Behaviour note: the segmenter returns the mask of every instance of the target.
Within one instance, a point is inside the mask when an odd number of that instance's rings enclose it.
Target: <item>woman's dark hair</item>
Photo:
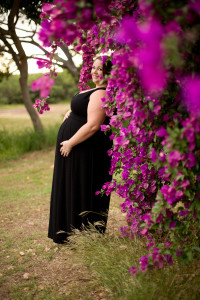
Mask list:
[[[109,57],[107,56],[106,55],[106,60],[104,64],[103,65],[103,75],[110,75],[111,69],[112,69],[112,65],[113,65]],[[102,61],[102,57],[98,56],[100,57],[95,58],[94,62],[95,61],[98,59]]]

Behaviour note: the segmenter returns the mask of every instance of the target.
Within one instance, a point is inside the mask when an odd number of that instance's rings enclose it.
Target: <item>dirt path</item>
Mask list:
[[[46,237],[47,233],[49,213],[49,204],[54,154],[54,150],[49,151],[37,152],[25,155],[21,160],[6,163],[1,163],[0,194],[1,216],[1,231],[0,244],[1,252],[0,275],[0,281],[1,285],[0,294],[0,299],[75,299],[98,299],[105,300],[110,298],[108,294],[103,287],[99,285],[90,269],[80,264],[75,252],[71,249],[65,246],[55,244]],[[110,214],[108,224],[108,230],[112,234],[125,221],[119,210],[119,200],[114,194],[111,203]]]

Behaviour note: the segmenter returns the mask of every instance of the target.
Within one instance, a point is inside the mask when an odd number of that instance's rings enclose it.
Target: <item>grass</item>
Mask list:
[[[8,161],[0,163],[1,172],[0,203],[1,208],[0,251],[0,299],[66,299],[68,296],[70,300],[83,299],[100,299],[99,294],[106,294],[103,289],[96,281],[91,278],[89,270],[84,266],[80,264],[73,251],[64,246],[55,244],[47,238],[47,233],[49,213],[49,203],[51,188],[54,154],[54,149],[38,151],[23,155],[18,161]],[[97,295],[97,298],[92,296]]]
[[[10,110],[6,106],[6,109],[0,109],[0,161],[3,161],[11,159],[17,159],[24,153],[42,149],[55,145],[58,129],[62,121],[64,113],[69,109],[69,105],[63,104],[59,104],[55,105],[51,105],[51,111],[46,113],[40,117],[44,127],[44,132],[42,133],[34,131],[29,115],[26,112],[23,106],[19,105],[12,106]]]
[[[129,239],[120,237],[120,235],[116,233],[113,235],[108,234],[101,236],[93,230],[87,232],[81,233],[77,231],[75,236],[70,237],[74,244],[75,251],[81,262],[93,271],[99,283],[103,286],[109,295],[109,299],[116,299],[131,300],[133,299],[142,300],[146,299],[151,300],[186,299],[184,300],[193,299],[195,300],[200,299],[200,265],[199,260],[193,261],[193,263],[189,265],[182,265],[175,262],[173,266],[165,268],[161,270],[153,270],[144,273],[140,273],[135,276],[130,275],[128,272],[131,266],[136,266],[140,257],[146,253],[146,249],[141,241],[137,239],[130,241]]]
[[[0,161],[3,161],[11,159],[17,159],[23,154],[27,152],[44,149],[49,147],[55,145],[57,133],[58,132],[59,124],[55,124],[54,126],[49,126],[44,128],[44,132],[37,132],[33,130],[28,128],[20,132],[20,131],[13,134],[6,130],[0,131]]]
[[[20,108],[24,107],[24,104],[0,104],[0,110],[5,110],[10,109],[13,108],[11,109],[16,108]]]
[[[25,109],[24,105],[18,104],[14,104],[16,105],[0,105],[0,131],[5,130],[11,132],[15,132],[22,131],[28,129],[33,129],[33,126],[30,118],[28,114]],[[40,115],[40,118],[42,123],[44,127],[49,127],[47,126],[53,125],[57,123],[61,123],[64,115],[65,113],[69,108],[69,103],[62,103],[58,104],[50,104],[50,111],[46,112],[42,115]]]
[[[55,244],[46,237],[47,233],[49,212],[49,202],[53,169],[54,149],[35,152],[23,155],[19,160],[0,163],[1,173],[0,203],[1,207],[0,252],[1,257],[0,268],[1,299],[68,299],[77,300],[107,299],[138,300],[199,299],[200,293],[200,264],[198,260],[189,265],[181,265],[177,263],[160,271],[156,270],[132,276],[128,273],[129,268],[136,265],[137,261],[146,251],[142,242],[136,239],[132,241],[121,237],[118,228],[125,223],[124,217],[120,212],[119,206],[120,200],[113,194],[110,208],[107,233],[103,236],[92,230],[81,233],[77,231],[75,235],[71,237],[72,244],[65,246]]]
[[[45,148],[37,152],[32,148],[32,152],[21,155],[17,160],[7,160],[0,162],[0,204],[1,208],[0,249],[0,299],[39,299],[99,300],[112,300],[116,299],[123,300],[166,300],[170,299],[195,300],[200,299],[200,260],[193,261],[190,265],[182,265],[175,262],[173,266],[132,276],[128,272],[131,266],[136,266],[139,258],[146,253],[146,249],[142,241],[137,239],[131,241],[120,236],[119,227],[125,224],[125,218],[120,211],[119,206],[120,200],[114,193],[112,196],[108,222],[108,228],[105,235],[100,235],[92,229],[91,231],[79,232],[72,236],[70,245],[57,245],[47,238],[47,233],[49,213],[49,203],[53,170],[54,148]],[[14,133],[18,137],[27,131],[7,130],[7,135]],[[27,136],[24,144],[29,149],[30,143]],[[9,146],[9,139],[6,144]]]

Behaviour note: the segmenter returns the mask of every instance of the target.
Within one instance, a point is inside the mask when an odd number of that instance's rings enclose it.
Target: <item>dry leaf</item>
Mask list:
[[[45,286],[41,284],[41,285],[38,286],[39,290],[43,290],[45,287]]]
[[[23,276],[24,279],[28,280],[30,276],[30,274],[28,273],[24,273]]]
[[[33,252],[33,249],[29,248],[31,249],[26,250],[28,253]]]
[[[24,256],[25,254],[22,250],[20,253],[21,256]]]

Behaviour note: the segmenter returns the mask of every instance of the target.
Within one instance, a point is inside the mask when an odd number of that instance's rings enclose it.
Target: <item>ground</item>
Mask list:
[[[65,246],[55,244],[47,238],[47,233],[49,213],[49,202],[53,167],[54,153],[54,149],[46,151],[40,151],[24,155],[20,160],[1,163],[1,186],[0,190],[1,204],[1,236],[0,240],[1,252],[0,274],[1,278],[1,299],[108,299],[108,294],[103,287],[101,287],[95,279],[95,274],[92,274],[91,270],[80,264],[73,250]],[[119,207],[119,199],[113,194],[108,225],[108,231],[110,234],[119,229],[120,224],[124,222],[124,217],[121,213]]]

